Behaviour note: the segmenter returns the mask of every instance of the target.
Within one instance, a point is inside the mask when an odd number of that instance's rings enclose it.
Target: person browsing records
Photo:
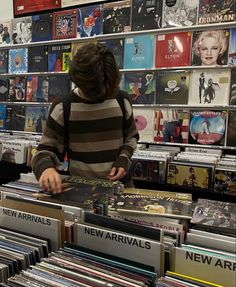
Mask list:
[[[69,71],[70,80],[78,87],[71,92],[70,99],[71,104],[68,129],[69,133],[68,155],[70,160],[69,171],[72,176],[77,175],[88,177],[94,177],[103,179],[120,180],[125,177],[131,163],[131,157],[136,147],[139,137],[134,120],[131,100],[128,95],[119,89],[120,75],[113,53],[105,46],[101,44],[94,44],[90,43],[80,47],[72,60]],[[61,178],[57,170],[64,157],[64,140],[65,132],[63,110],[63,99],[57,97],[52,104],[41,140],[36,152],[32,160],[32,168],[34,173],[40,184],[41,188],[53,193],[60,193],[62,190]]]

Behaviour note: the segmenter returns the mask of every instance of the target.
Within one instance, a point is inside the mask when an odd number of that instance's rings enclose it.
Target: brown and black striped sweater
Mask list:
[[[71,97],[71,108],[69,122],[69,151],[70,165],[69,170],[72,175],[79,175],[87,177],[94,177],[106,179],[112,167],[124,167],[126,171],[130,164],[132,154],[136,147],[139,137],[134,121],[131,101],[126,93],[120,90],[120,94],[124,99],[125,114],[123,119],[123,113],[117,99],[108,99],[101,102],[91,103],[80,97],[76,92],[72,92]],[[32,161],[32,167],[37,179],[39,179],[41,174],[46,168],[53,167],[58,167],[63,159],[64,139],[65,132],[64,127],[63,104],[61,99],[57,99],[52,104],[42,138]]]

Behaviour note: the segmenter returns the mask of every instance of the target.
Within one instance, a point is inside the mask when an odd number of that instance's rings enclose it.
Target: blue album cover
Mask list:
[[[124,56],[124,69],[131,69],[148,68],[152,68],[154,63],[154,58],[155,50],[154,52],[155,42],[155,35],[150,34],[146,35],[137,35],[133,37],[129,37],[125,39]]]
[[[25,127],[24,130],[28,132],[33,132],[42,133],[43,130],[46,124],[46,121],[48,113],[48,107],[43,107],[27,106],[26,109]]]
[[[236,28],[231,28],[230,31],[230,36],[228,58],[229,56],[228,61],[228,65],[236,65]]]
[[[0,130],[4,130],[5,129],[6,117],[6,105],[0,104]]]
[[[97,35],[102,34],[103,30],[103,15],[102,6],[100,5],[91,5],[93,6],[88,6],[79,8],[78,11],[78,15],[77,20],[78,18],[77,29],[77,36],[78,38],[83,37],[89,37]]]
[[[26,73],[28,70],[28,48],[20,48],[18,49],[10,49],[9,52],[9,63],[8,72],[11,74]]]
[[[32,42],[47,41],[48,41],[52,40],[53,36],[53,17],[52,13],[45,13],[47,14],[36,15],[32,16]]]

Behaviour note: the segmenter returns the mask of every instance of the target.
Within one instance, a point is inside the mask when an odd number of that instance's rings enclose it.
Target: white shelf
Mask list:
[[[133,108],[153,109],[153,108],[158,109],[191,109],[210,110],[219,110],[217,109],[224,110],[235,110],[236,112],[236,105],[216,105],[212,106],[208,105],[204,106],[200,105],[180,105],[156,104],[143,104],[137,105],[139,104],[133,104]]]

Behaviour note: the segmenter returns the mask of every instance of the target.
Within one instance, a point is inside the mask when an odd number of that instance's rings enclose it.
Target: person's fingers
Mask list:
[[[109,177],[111,177],[115,175],[117,170],[117,168],[115,167],[113,167],[110,172],[109,175]]]
[[[119,168],[115,170],[117,171],[116,174],[114,176],[110,176],[110,180],[114,181],[117,180],[118,180],[124,177],[126,173],[124,169],[125,168]]]

